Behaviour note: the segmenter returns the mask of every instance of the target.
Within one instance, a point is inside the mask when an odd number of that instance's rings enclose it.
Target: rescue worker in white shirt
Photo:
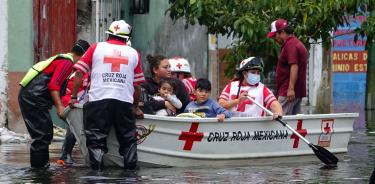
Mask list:
[[[54,104],[56,108],[58,116],[61,117],[64,110],[64,107],[61,101],[61,92],[63,83],[72,71],[72,66],[85,52],[89,48],[89,43],[83,40],[78,40],[76,44],[72,47],[71,53],[56,55],[44,61],[39,62],[33,66],[26,74],[20,83],[21,87],[18,98],[20,109],[28,131],[32,139],[33,139],[30,148],[30,163],[32,168],[45,168],[49,166],[49,145],[53,137],[53,123],[49,111]]]
[[[261,58],[257,57],[249,57],[241,62],[237,72],[237,78],[236,78],[228,84],[224,88],[219,98],[219,104],[232,112],[233,117],[238,116],[247,116],[258,117],[267,115],[262,109],[255,104],[251,102],[248,98],[252,98],[264,106],[272,111],[274,115],[273,117],[274,119],[282,116],[283,111],[281,105],[271,91],[265,85],[260,82],[260,73],[263,72],[263,62]]]
[[[169,62],[171,66],[171,71],[172,77],[177,78],[183,82],[188,93],[191,101],[196,99],[194,92],[197,79],[192,76],[189,62],[186,59],[178,57],[174,57],[169,59]]]
[[[114,126],[119,144],[119,154],[123,156],[125,169],[136,170],[137,158],[137,145],[135,119],[135,113],[142,116],[143,115],[138,107],[139,94],[141,93],[139,84],[145,81],[144,75],[142,70],[140,56],[136,50],[126,44],[130,36],[131,28],[124,20],[112,22],[109,28],[106,32],[109,36],[106,42],[101,42],[91,45],[83,57],[73,66],[77,71],[71,96],[70,106],[76,103],[77,93],[83,78],[84,73],[90,73],[91,79],[91,85],[88,93],[90,101],[83,106],[84,116],[84,125],[86,137],[86,144],[89,154],[91,168],[95,170],[103,170],[103,155],[108,152],[107,143],[107,138],[112,126]]]

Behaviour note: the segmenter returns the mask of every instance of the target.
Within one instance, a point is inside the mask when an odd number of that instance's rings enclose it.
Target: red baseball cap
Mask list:
[[[270,31],[267,35],[267,37],[271,38],[275,36],[277,31],[280,31],[285,29],[288,25],[288,21],[284,19],[278,19],[274,21],[271,24],[271,33]]]

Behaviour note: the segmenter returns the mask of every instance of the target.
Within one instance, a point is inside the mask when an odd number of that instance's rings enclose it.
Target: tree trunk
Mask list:
[[[375,108],[375,79],[374,81],[375,75],[375,44],[371,44],[368,48],[368,53],[367,68],[366,87],[366,102],[365,109],[368,110],[374,110]]]

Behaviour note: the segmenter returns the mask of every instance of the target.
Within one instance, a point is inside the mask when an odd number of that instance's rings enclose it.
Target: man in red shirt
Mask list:
[[[278,43],[282,45],[280,54],[278,60],[276,71],[276,94],[280,103],[282,104],[284,115],[292,115],[297,114],[301,112],[301,99],[306,96],[306,71],[308,59],[308,52],[307,50],[301,41],[297,39],[293,32],[293,27],[289,25],[287,20],[282,19],[278,19],[271,24],[271,32],[269,32],[267,36],[274,39]]]
[[[54,104],[57,110],[58,116],[61,117],[64,110],[64,107],[61,101],[60,94],[61,86],[72,71],[74,62],[76,63],[89,47],[89,43],[83,40],[79,40],[73,47],[70,53],[57,55],[36,64],[30,69],[20,83],[21,87],[18,98],[20,109],[28,131],[33,140],[30,147],[30,163],[32,168],[44,168],[49,166],[49,145],[53,137],[53,123],[49,111]]]

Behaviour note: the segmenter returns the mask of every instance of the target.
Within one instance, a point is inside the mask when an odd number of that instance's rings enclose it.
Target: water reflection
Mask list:
[[[102,172],[93,171],[82,165],[83,161],[78,149],[75,149],[73,155],[78,164],[71,166],[59,166],[53,163],[58,159],[60,153],[61,143],[53,143],[50,148],[51,167],[45,170],[33,170],[29,168],[29,159],[28,146],[24,144],[16,144],[0,145],[0,183],[355,183],[357,184],[369,182],[369,178],[375,165],[375,127],[374,112],[367,112],[366,118],[367,120],[366,130],[358,130],[353,133],[348,148],[348,153],[339,156],[340,160],[338,164],[337,168],[325,168],[323,164],[314,156],[308,157],[294,157],[291,162],[285,162],[280,159],[269,159],[269,162],[260,163],[239,167],[202,167],[180,168],[147,168],[143,167],[139,170],[135,172],[128,171],[115,167],[108,167]]]
[[[33,170],[26,167],[17,167],[13,165],[5,164],[0,165],[0,183],[287,183],[310,182],[317,183],[336,182],[341,183],[356,180],[357,183],[367,183],[373,167],[373,161],[364,160],[361,157],[365,154],[357,155],[351,146],[348,156],[345,156],[345,161],[339,162],[338,168],[332,169],[324,169],[319,160],[313,162],[309,161],[305,163],[301,161],[297,163],[280,163],[276,165],[273,164],[269,165],[265,163],[264,165],[237,167],[216,167],[194,168],[142,168],[136,172],[132,172],[117,168],[106,168],[101,172],[93,171],[88,168],[77,165],[69,167],[63,167],[52,164],[51,167],[45,170]],[[27,164],[27,160],[18,160]],[[52,159],[56,160],[57,156]]]
[[[375,110],[369,110],[367,111],[366,112],[366,126],[369,131],[370,132],[375,130]]]

